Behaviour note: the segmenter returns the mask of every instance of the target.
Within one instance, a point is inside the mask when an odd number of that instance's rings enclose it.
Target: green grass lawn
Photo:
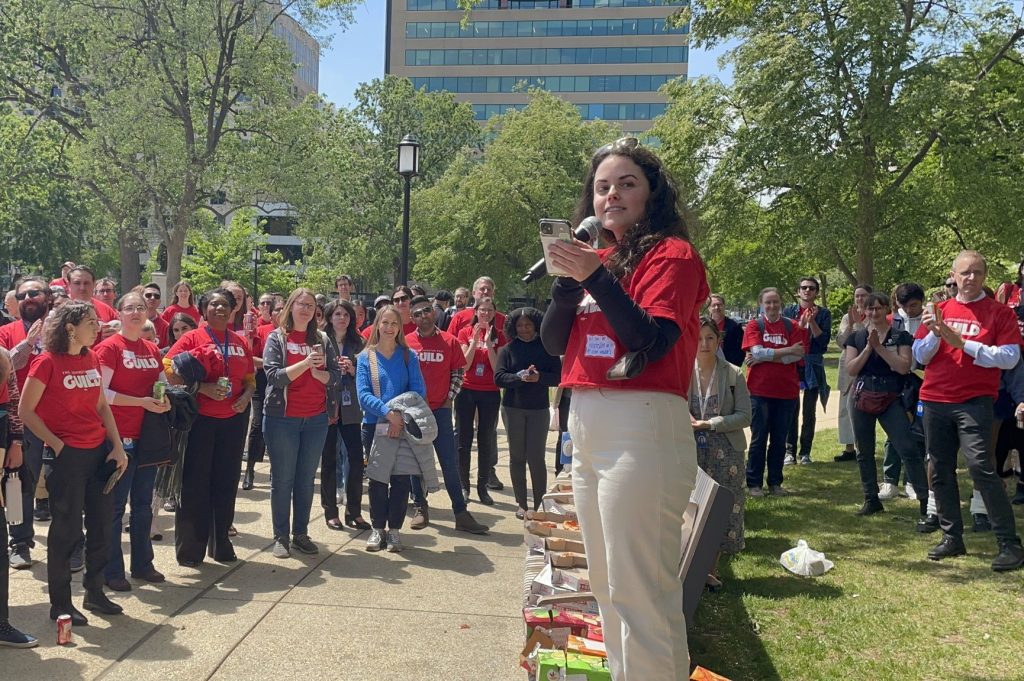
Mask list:
[[[689,638],[693,660],[735,681],[859,680],[1018,681],[1024,678],[1024,571],[996,575],[988,566],[997,551],[992,533],[966,533],[968,556],[934,563],[924,555],[940,536],[915,533],[917,502],[904,499],[886,502],[886,512],[865,519],[853,515],[862,501],[856,464],[831,462],[836,449],[836,430],[816,434],[813,465],[786,467],[786,485],[794,494],[785,498],[747,499],[745,552],[722,565],[723,591],[704,594]],[[778,563],[779,555],[802,538],[837,564],[823,577],[805,578],[792,575]],[[959,475],[965,515],[970,491],[965,470]],[[1019,530],[1024,529],[1023,506],[1014,506]]]

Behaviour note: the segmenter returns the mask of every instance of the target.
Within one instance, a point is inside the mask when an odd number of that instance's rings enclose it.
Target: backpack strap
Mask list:
[[[367,352],[368,356],[371,384],[375,396],[379,398],[381,397],[381,391],[378,360],[375,349],[371,348]]]

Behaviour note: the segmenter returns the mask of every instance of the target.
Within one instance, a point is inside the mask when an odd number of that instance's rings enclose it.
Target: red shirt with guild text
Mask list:
[[[36,407],[36,412],[48,428],[67,445],[80,449],[92,449],[101,445],[106,437],[106,431],[97,409],[102,387],[97,357],[92,350],[87,349],[82,355],[55,354],[44,352],[32,362],[28,376],[44,383],[44,391]]]
[[[141,338],[133,341],[118,333],[101,342],[94,350],[102,368],[108,368],[113,371],[109,385],[111,391],[133,397],[152,397],[154,384],[159,380],[163,368],[159,348],[151,342]],[[140,438],[145,410],[144,407],[116,405],[111,404],[111,408],[121,438]]]
[[[423,337],[417,331],[406,335],[407,344],[416,351],[427,390],[427,400],[432,411],[441,408],[447,399],[451,382],[451,372],[465,368],[465,357],[460,344],[451,334],[438,329],[431,336]]]
[[[751,395],[764,398],[787,399],[795,399],[799,398],[800,381],[797,363],[785,364],[777,362],[761,362],[748,367],[747,386]],[[790,330],[787,335],[785,321],[781,318],[773,323],[762,317],[765,324],[765,330],[762,337],[757,319],[751,320],[745,329],[742,344],[742,348],[745,352],[758,345],[768,349],[784,348],[803,343],[806,352],[808,343],[806,331],[800,327],[796,321],[789,320]]]

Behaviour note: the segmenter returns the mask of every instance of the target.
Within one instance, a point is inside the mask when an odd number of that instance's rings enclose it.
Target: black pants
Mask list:
[[[914,440],[907,415],[903,408],[901,400],[897,399],[882,414],[876,415],[868,414],[852,406],[850,413],[856,442],[857,456],[863,492],[866,499],[877,499],[879,491],[875,452],[876,442],[876,422],[880,423],[888,438],[887,445],[892,447],[901,461],[907,476],[920,502],[927,503],[928,491],[924,463],[923,450]]]
[[[82,540],[82,521],[83,509],[85,516],[85,574],[82,582],[86,590],[103,588],[103,572],[109,557],[109,547],[113,516],[114,495],[101,493],[106,481],[99,473],[109,449],[105,444],[91,449],[79,449],[66,445],[52,465],[52,471],[47,479],[51,520],[47,541],[47,573],[50,604],[61,608],[71,604],[71,581],[70,558],[75,548]]]
[[[0,625],[9,622],[9,553],[6,549],[8,540],[6,515],[4,507],[0,504],[0,547],[2,547],[0,558]],[[14,503],[18,503],[17,499]]]
[[[247,470],[252,472],[256,463],[261,463],[264,459],[266,448],[263,432],[263,405],[265,394],[266,379],[265,374],[261,369],[256,372],[257,389],[253,396],[251,403],[252,407],[252,416],[249,428],[248,443]]]
[[[477,429],[477,443],[478,461],[477,484],[478,489],[484,489],[497,459],[497,429],[500,395],[499,391],[482,391],[463,388],[455,400],[460,478],[464,488],[469,489],[469,477],[471,453],[474,436],[474,416],[478,414]]]
[[[989,453],[989,445],[992,434],[993,402],[992,397],[977,397],[962,403],[952,404],[924,401],[924,426],[928,452],[932,460],[931,478],[940,526],[944,534],[960,538],[964,531],[956,473],[957,453],[958,447],[962,451],[975,488],[982,496],[996,538],[1001,541],[1018,541],[1012,508]]]
[[[806,456],[810,458],[816,424],[816,404],[819,398],[819,388],[815,388],[802,390],[802,399],[797,401],[798,406],[794,411],[787,438],[786,451],[800,457]],[[798,424],[802,412],[803,418],[802,424]]]
[[[568,421],[571,396],[571,389],[563,389],[558,405],[558,415],[559,419],[558,428],[558,437],[554,446],[555,460],[554,468],[557,475],[563,468],[561,461],[561,453],[563,436],[568,430]]]
[[[386,529],[399,530],[403,527],[411,490],[411,475],[391,475],[390,484],[373,480],[369,480],[368,491],[372,528],[381,530]],[[363,423],[361,427],[361,438],[364,447],[368,455],[374,438],[376,425]],[[350,479],[353,474],[350,470]]]
[[[347,424],[337,423],[329,427],[321,460],[321,504],[327,520],[340,518],[337,502],[337,441],[339,432],[344,443],[349,467],[349,472],[346,484],[346,515],[350,517],[361,516],[364,462],[359,423]]]
[[[181,500],[175,515],[176,555],[178,561],[201,562],[207,552],[213,560],[229,560],[235,557],[227,532],[233,520],[245,433],[249,423],[249,409],[229,418],[217,418],[201,415],[197,417],[189,434],[189,439],[183,462]]]
[[[544,459],[550,412],[546,409],[537,410],[502,407],[502,415],[508,440],[510,475],[516,502],[519,508],[536,510],[540,507],[543,496],[547,489],[547,472]],[[526,477],[527,466],[529,467],[532,490],[532,506],[527,501]]]

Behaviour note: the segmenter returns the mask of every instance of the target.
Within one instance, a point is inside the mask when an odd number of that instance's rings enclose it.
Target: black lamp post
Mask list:
[[[253,298],[255,300],[259,300],[258,283],[258,267],[260,263],[261,250],[259,245],[253,246],[252,254],[252,258],[254,266]]]
[[[415,135],[407,134],[398,145],[398,156],[397,171],[404,179],[404,197],[403,220],[402,251],[400,266],[400,281],[396,284],[403,285],[408,284],[409,270],[409,224],[411,179],[418,174],[419,160],[419,150],[420,146]]]

